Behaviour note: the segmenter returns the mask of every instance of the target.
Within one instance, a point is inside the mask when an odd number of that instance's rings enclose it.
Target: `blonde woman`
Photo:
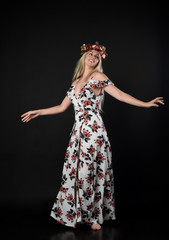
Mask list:
[[[79,60],[75,69],[72,84],[67,92],[67,94],[60,105],[44,109],[29,111],[21,115],[23,122],[27,122],[36,117],[45,115],[58,114],[67,110],[71,103],[74,105],[75,117],[75,122],[73,126],[69,143],[66,152],[63,168],[61,186],[53,205],[50,216],[57,220],[60,223],[75,228],[77,223],[88,224],[93,230],[97,230],[101,229],[101,224],[106,220],[116,220],[115,209],[114,182],[114,178],[112,166],[112,155],[110,143],[107,134],[101,115],[101,105],[104,95],[104,91],[120,101],[133,105],[146,108],[157,107],[164,102],[162,97],[158,97],[148,102],[143,102],[120,90],[114,84],[103,72],[102,65],[102,61],[107,55],[105,47],[97,43],[93,45],[89,44],[83,44],[81,51],[82,56]]]

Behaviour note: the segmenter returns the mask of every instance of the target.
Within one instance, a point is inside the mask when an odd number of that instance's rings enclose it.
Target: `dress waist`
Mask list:
[[[89,109],[87,108],[85,109],[80,108],[78,109],[73,110],[75,111],[75,116],[77,114],[81,114],[85,115],[86,113],[86,115],[90,112],[97,114],[99,114],[99,109]]]
[[[83,123],[85,123],[85,120],[88,119],[90,121],[93,115],[94,117],[95,115],[94,120],[96,116],[99,120],[101,116],[100,117],[99,109],[86,109],[88,108],[84,109],[80,108],[78,109],[73,110],[75,111],[75,120],[72,130],[70,134],[71,135],[75,128],[75,127],[79,130],[80,130]]]

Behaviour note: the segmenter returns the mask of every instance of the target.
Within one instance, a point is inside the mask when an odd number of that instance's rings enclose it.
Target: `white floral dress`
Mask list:
[[[112,166],[112,156],[111,147],[103,121],[98,108],[104,93],[104,87],[110,84],[114,84],[109,79],[102,81],[90,79],[81,90],[77,97],[75,95],[75,86],[72,84],[67,92],[67,95],[73,104],[75,113],[75,122],[72,130],[70,140],[66,152],[63,167],[61,186],[53,205],[50,215],[60,223],[75,228],[77,223],[83,223],[91,225],[94,224],[102,224],[105,220],[116,219],[115,214],[114,178]],[[96,86],[101,88],[99,95],[95,95],[93,88]]]

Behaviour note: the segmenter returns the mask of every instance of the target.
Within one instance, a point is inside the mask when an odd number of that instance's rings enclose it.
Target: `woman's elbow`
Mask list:
[[[59,105],[59,113],[65,112],[67,109],[65,106]]]

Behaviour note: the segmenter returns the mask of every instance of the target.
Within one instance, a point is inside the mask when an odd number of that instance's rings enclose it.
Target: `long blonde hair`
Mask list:
[[[85,58],[88,53],[89,52],[85,52],[78,61],[75,68],[73,77],[72,82],[73,82],[82,76],[84,72],[85,68]],[[102,58],[100,54],[99,55],[99,60],[97,64],[91,72],[85,77],[85,81],[87,81],[88,78],[95,72],[103,72],[102,62]],[[101,101],[99,105],[99,111],[102,112],[103,112],[102,108],[104,100],[104,96],[103,94]]]
[[[85,52],[78,61],[76,67],[74,71],[74,73],[73,77],[72,82],[79,78],[83,75],[85,67],[85,58],[88,53],[89,52]],[[93,70],[86,76],[85,80],[86,80],[95,72],[103,72],[102,61],[101,55],[99,53],[99,60],[97,64]]]

